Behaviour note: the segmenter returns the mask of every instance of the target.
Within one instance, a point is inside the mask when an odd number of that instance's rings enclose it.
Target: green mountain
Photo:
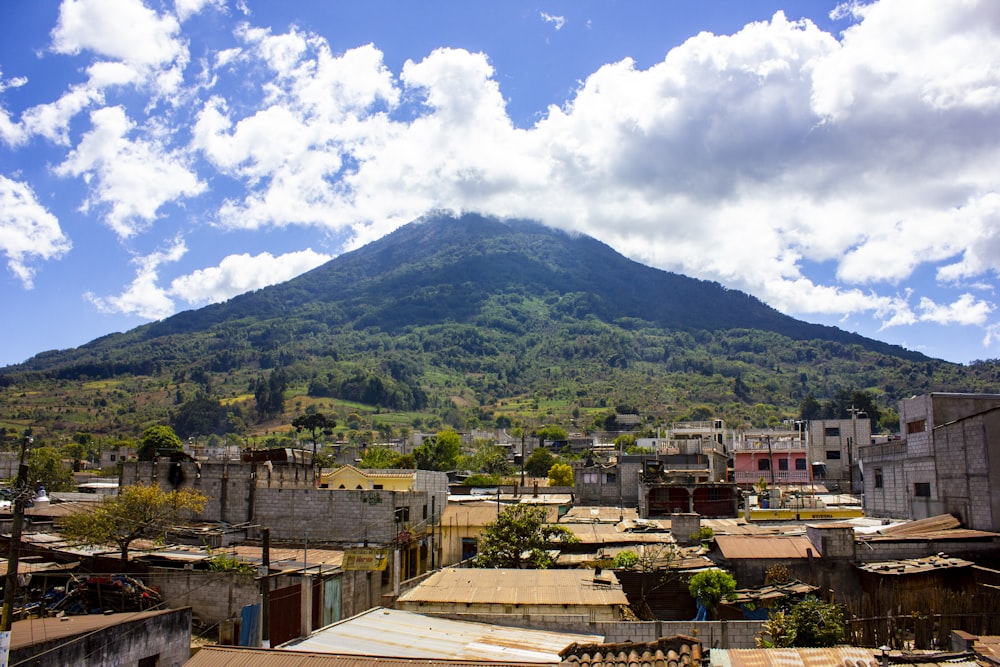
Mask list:
[[[361,404],[379,412],[418,411],[462,427],[470,418],[481,423],[509,410],[534,411],[536,420],[568,420],[570,415],[625,405],[668,420],[688,416],[701,405],[736,422],[761,422],[794,415],[800,402],[809,397],[825,400],[846,389],[867,391],[887,407],[900,397],[928,391],[995,391],[998,386],[995,364],[955,365],[835,328],[809,324],[784,315],[742,292],[637,264],[590,237],[568,234],[528,221],[502,221],[471,214],[458,218],[440,214],[426,217],[290,281],[91,342],[75,349],[42,353],[19,365],[0,369],[5,424],[15,427],[52,416],[41,413],[41,398],[67,392],[88,406],[61,405],[64,427],[100,431],[133,431],[141,425],[175,416],[195,396],[245,406],[242,429],[265,417],[284,419],[312,401]]]

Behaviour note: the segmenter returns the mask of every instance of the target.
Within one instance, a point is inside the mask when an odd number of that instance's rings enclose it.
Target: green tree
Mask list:
[[[562,441],[566,440],[568,436],[566,430],[562,427],[558,425],[548,425],[534,431],[534,435],[539,438],[539,444],[542,445],[546,441]]]
[[[461,450],[461,436],[453,430],[440,431],[436,436],[425,439],[421,445],[415,448],[413,452],[418,468],[426,470],[436,470],[440,471],[455,470]]]
[[[284,393],[287,388],[288,380],[286,373],[282,370],[274,370],[266,380],[260,376],[253,386],[254,394],[258,416],[261,420],[278,415],[284,410]]]
[[[794,604],[788,610],[780,609],[771,614],[756,642],[762,648],[789,647],[830,647],[842,643],[845,637],[845,625],[841,608],[834,604],[826,603],[817,598],[810,596]]]
[[[468,470],[489,475],[506,475],[510,473],[507,451],[505,448],[488,441],[480,441],[476,445],[472,454],[461,459],[461,467]]]
[[[180,439],[170,426],[158,425],[146,429],[140,439],[137,449],[137,456],[140,461],[146,461],[155,460],[159,453],[174,451],[181,451],[183,447]]]
[[[578,540],[566,527],[545,523],[547,511],[544,507],[520,504],[504,507],[496,520],[487,525],[478,541],[478,552],[473,562],[474,567],[487,568],[518,568],[522,566],[540,569],[550,567],[554,562],[547,550],[555,543],[574,543]]]
[[[74,481],[71,469],[64,464],[59,449],[49,446],[30,449],[27,457],[28,471],[28,482],[35,491],[42,485],[47,491],[68,491],[74,489]]]
[[[640,559],[637,553],[630,550],[626,550],[618,553],[615,557],[613,563],[613,567],[616,569],[630,569],[639,563]]]
[[[318,446],[317,431],[327,434],[332,434],[332,429],[338,425],[336,421],[319,412],[297,416],[291,423],[298,433],[304,430],[309,431],[313,448],[314,458],[317,453]]]
[[[791,639],[791,646],[802,647],[831,647],[844,641],[845,629],[842,611],[840,607],[834,604],[826,603],[816,597],[808,597],[792,606],[787,615]]]
[[[365,449],[360,461],[357,467],[368,469],[384,469],[397,468],[402,458],[400,454],[388,447],[377,446],[373,446]]]
[[[717,608],[723,599],[729,599],[733,597],[736,586],[736,579],[727,572],[717,569],[710,569],[694,574],[689,583],[689,593],[708,611],[710,615],[714,616]]]
[[[571,487],[574,483],[573,469],[569,464],[563,463],[556,463],[548,470],[548,480],[549,486],[554,486]]]
[[[95,510],[67,515],[63,520],[63,534],[75,542],[96,546],[114,543],[119,546],[123,564],[127,561],[130,543],[139,538],[162,538],[166,532],[187,514],[201,512],[208,500],[206,496],[190,488],[184,488],[167,492],[154,485],[135,485],[123,487],[117,496],[106,496]]]
[[[547,476],[548,472],[557,461],[556,457],[547,449],[540,447],[534,450],[524,463],[525,470],[531,477],[543,477]]]

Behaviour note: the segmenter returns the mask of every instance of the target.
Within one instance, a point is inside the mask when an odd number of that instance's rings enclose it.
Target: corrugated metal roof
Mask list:
[[[447,619],[399,610],[377,608],[313,633],[310,637],[285,644],[282,648],[290,651],[410,658],[444,658],[489,661],[554,663],[559,661],[559,652],[574,643],[601,642],[602,636],[553,632]]]
[[[844,646],[828,648],[735,649],[712,649],[710,653],[710,667],[880,667],[880,651],[876,649]],[[943,654],[931,651],[914,651],[906,653],[893,651],[889,653],[891,667],[919,666],[924,667],[982,667],[979,663],[969,656],[959,656]],[[935,661],[935,656],[940,656],[940,662]]]
[[[185,663],[185,667],[424,667],[434,665],[452,667],[552,667],[552,663],[527,663],[433,659],[414,659],[339,655],[316,653],[300,653],[288,651],[255,649],[235,647],[209,646],[203,648]]]
[[[669,532],[636,532],[619,530],[619,526],[603,523],[577,523],[571,524],[559,523],[570,530],[579,541],[584,544],[648,544],[667,543],[672,544],[676,541]]]
[[[606,570],[600,576],[608,584],[595,583],[595,573],[591,570],[537,570],[503,569],[451,568],[438,572],[399,598],[399,603],[467,603],[509,605],[567,605],[571,606],[626,605],[628,601],[614,573]]]
[[[715,541],[725,559],[729,560],[748,559],[802,559],[810,557],[806,550],[810,550],[813,558],[819,558],[822,556],[806,536],[785,536],[779,535],[765,536],[727,535],[716,535]]]
[[[947,569],[971,567],[974,563],[970,561],[940,555],[921,558],[889,561],[871,562],[857,566],[860,570],[881,575],[903,575],[923,573]]]
[[[634,520],[639,516],[636,507],[626,508],[595,506],[575,506],[570,508],[562,518],[560,523],[616,523],[623,518],[627,521]]]
[[[848,664],[855,664],[859,667],[879,667],[879,662],[872,649],[853,647],[835,647],[833,648],[793,648],[771,649],[732,649],[726,650],[713,648],[710,652],[710,667],[841,667]]]

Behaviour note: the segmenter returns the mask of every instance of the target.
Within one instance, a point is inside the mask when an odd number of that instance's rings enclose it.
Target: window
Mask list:
[[[423,505],[422,513],[422,517],[423,519],[427,519],[428,515],[427,504]]]
[[[912,434],[919,433],[924,431],[926,422],[923,418],[912,422],[908,422],[906,426],[907,428],[907,434]]]
[[[719,501],[728,500],[729,498],[722,488],[714,487],[709,487],[707,494],[707,501]]]
[[[116,455],[114,454],[110,454],[110,461],[113,462],[116,460]]]
[[[583,484],[599,484],[599,476],[597,472],[583,472]]]
[[[616,481],[616,473],[604,473],[604,483],[609,484],[614,484]]]
[[[795,461],[795,471],[803,471],[807,470],[807,463],[806,459],[802,458],[796,458]]]
[[[758,471],[767,471],[771,469],[770,460],[766,459],[761,459],[757,461]]]
[[[826,460],[841,460],[841,452],[838,450],[826,450]]]
[[[929,498],[931,495],[930,483],[922,482],[914,483],[914,495],[917,497],[922,497]]]
[[[408,522],[410,518],[409,513],[409,507],[399,507],[395,509],[395,520],[397,523]]]
[[[371,487],[375,490],[381,490],[383,489],[383,485],[381,484],[373,484],[373,487]]]
[[[883,488],[883,472],[881,468],[875,468],[874,473],[874,488]]]
[[[824,427],[824,437],[840,437],[840,427]]]
[[[789,468],[788,459],[778,459],[778,471],[787,471]]]

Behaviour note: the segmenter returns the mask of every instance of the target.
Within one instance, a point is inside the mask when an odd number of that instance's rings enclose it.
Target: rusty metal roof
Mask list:
[[[809,557],[810,551],[813,558],[821,558],[820,553],[805,536],[785,536],[781,535],[763,536],[737,535],[716,535],[715,541],[723,556],[726,560],[751,559],[804,559]]]
[[[881,652],[877,649],[843,646],[828,648],[734,649],[712,649],[710,653],[710,667],[881,667]],[[890,651],[887,659],[893,667],[915,666],[926,667],[983,667],[969,654],[944,654],[932,651],[914,651],[905,653]]]
[[[606,570],[597,578],[594,571],[583,569],[560,570],[450,568],[437,572],[416,587],[399,598],[399,603],[465,603],[511,605],[566,605],[570,606],[627,605],[628,601],[614,573]]]
[[[315,632],[307,638],[287,642],[282,649],[319,653],[431,659],[444,658],[487,661],[549,663],[559,662],[559,652],[575,643],[590,643],[603,641],[603,636],[546,631],[454,620],[394,609],[376,608]]]
[[[582,544],[650,544],[663,543],[672,544],[676,541],[668,531],[632,531],[622,530],[623,524],[616,525],[604,523],[568,523],[559,523],[569,529]]]
[[[436,664],[445,667],[546,667],[552,667],[552,663],[528,663],[433,659],[413,659],[385,657],[355,656],[244,648],[238,647],[210,646],[201,649],[185,663],[185,667],[428,667]]]

